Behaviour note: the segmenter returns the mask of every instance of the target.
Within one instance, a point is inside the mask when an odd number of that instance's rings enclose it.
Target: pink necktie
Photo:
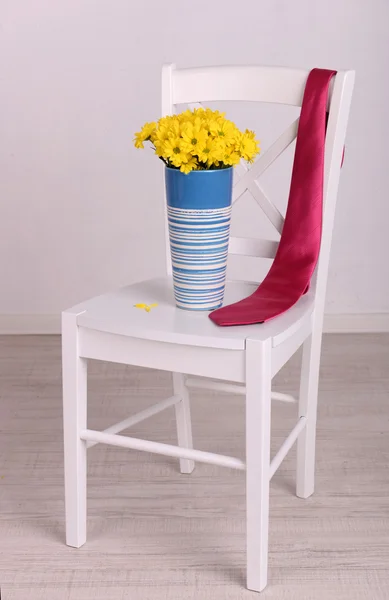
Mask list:
[[[308,289],[318,259],[321,241],[323,189],[324,153],[326,121],[326,109],[329,85],[335,71],[319,69],[313,69],[308,76],[303,99],[297,138],[288,205],[280,243],[273,263],[266,277],[253,294],[238,302],[213,311],[209,316],[218,326],[246,325],[265,322],[283,313],[293,306]]]

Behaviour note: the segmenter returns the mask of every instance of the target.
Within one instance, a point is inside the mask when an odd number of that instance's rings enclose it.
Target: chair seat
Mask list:
[[[72,312],[78,312],[77,322],[80,327],[136,338],[195,346],[244,350],[246,338],[265,340],[272,337],[274,347],[294,333],[307,318],[311,318],[314,297],[309,293],[285,314],[265,324],[231,327],[218,327],[208,317],[208,312],[187,311],[176,308],[174,300],[172,278],[165,277],[136,283],[107,294],[93,298],[73,308]],[[256,284],[233,281],[226,284],[225,304],[237,301],[247,296],[255,290]],[[148,312],[133,306],[139,303],[152,304],[156,303],[159,305]]]

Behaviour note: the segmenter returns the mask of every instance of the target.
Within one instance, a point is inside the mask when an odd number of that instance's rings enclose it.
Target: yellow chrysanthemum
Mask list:
[[[254,158],[259,152],[259,142],[256,140],[254,132],[246,129],[245,133],[240,134],[236,144],[236,150],[240,155],[243,159],[249,162],[253,162]]]
[[[169,119],[168,123],[168,127],[169,135],[175,136],[179,137],[181,133],[181,123],[178,117],[174,116]]]
[[[181,127],[182,131],[181,136],[183,141],[182,145],[185,150],[193,155],[197,155],[199,151],[204,145],[207,139],[208,135],[208,131],[204,128],[202,120],[197,116],[194,121],[185,121]]]
[[[184,149],[182,146],[182,139],[179,137],[169,137],[162,145],[161,149],[163,158],[167,159],[170,164],[178,168],[184,163],[188,163],[191,157]]]
[[[222,160],[222,161],[225,165],[232,166],[238,165],[241,159],[240,154],[235,150],[235,146],[228,146],[230,147],[226,147]]]
[[[142,128],[140,132],[135,133],[135,137],[134,144],[136,148],[144,148],[144,146],[143,142],[144,142],[150,139],[152,135],[156,128],[156,123],[154,122],[149,122],[151,123],[146,123]]]
[[[165,142],[169,136],[169,131],[168,125],[159,126],[155,131],[151,139],[154,145],[156,153],[160,158],[163,154],[163,146]]]
[[[215,137],[221,137],[226,144],[231,144],[236,142],[239,134],[239,131],[232,122],[227,120],[223,118],[218,118],[215,120],[210,121],[209,128],[210,133]]]
[[[217,165],[222,160],[225,148],[219,139],[215,139],[210,136],[208,136],[205,143],[199,150],[197,155],[200,162],[205,164],[209,167],[213,165]]]
[[[186,174],[187,174],[193,170],[197,170],[198,169],[198,165],[197,158],[191,156],[188,162],[183,162],[180,167],[180,171]]]
[[[225,113],[221,113],[221,112],[217,110],[213,110],[209,108],[205,108],[207,109],[202,109],[204,118],[209,121],[213,121],[219,119],[224,119],[225,117]]]
[[[195,111],[191,111],[190,109],[186,109],[188,110],[184,111],[178,115],[175,116],[180,123],[187,122],[193,122],[196,116],[196,115]]]

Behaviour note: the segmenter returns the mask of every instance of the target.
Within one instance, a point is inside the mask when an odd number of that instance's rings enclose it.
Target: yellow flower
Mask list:
[[[211,120],[209,126],[209,130],[211,134],[215,137],[221,137],[226,144],[236,143],[236,142],[239,131],[232,122],[227,120],[222,117],[220,117],[215,120]]]
[[[156,128],[156,123],[154,122],[149,122],[151,123],[146,123],[142,128],[140,132],[135,133],[135,135],[134,144],[136,148],[144,148],[144,146],[143,142],[149,140],[153,134]]]
[[[240,157],[239,153],[235,150],[235,146],[228,146],[230,147],[226,147],[222,160],[222,161],[225,165],[232,166],[239,164],[241,158]]]
[[[224,147],[222,143],[217,139],[216,140],[209,136],[203,146],[199,149],[198,153],[198,157],[199,161],[205,164],[209,167],[213,165],[217,165],[220,160],[221,162],[223,157],[224,151]]]
[[[259,152],[259,142],[256,140],[254,132],[246,129],[245,133],[241,133],[237,141],[236,146],[236,150],[240,155],[241,157],[249,162],[253,162],[254,158]]]
[[[161,146],[162,156],[166,159],[168,159],[169,163],[178,168],[184,163],[189,163],[190,155],[183,149],[182,144],[182,138],[170,136]]]
[[[205,108],[207,109],[202,109],[204,118],[209,121],[212,121],[225,118],[225,113],[221,113],[220,111],[216,110],[212,110],[209,108]]]
[[[191,156],[187,163],[183,162],[180,167],[180,171],[186,174],[187,174],[193,170],[197,170],[198,168],[197,158],[192,156]]]
[[[182,132],[181,136],[183,141],[182,145],[185,150],[193,155],[197,154],[200,148],[204,146],[205,143],[208,136],[208,132],[203,126],[201,119],[197,116],[194,121],[185,121],[182,126]]]
[[[196,110],[194,111],[189,110],[191,109],[186,109],[188,110],[184,111],[178,115],[176,115],[176,117],[180,123],[185,122],[193,122],[196,116]]]
[[[170,121],[169,124],[169,134],[176,135],[174,136],[179,136],[181,132],[181,124],[179,118],[175,116],[173,116]]]
[[[167,124],[163,124],[158,126],[153,135],[152,139],[155,149],[156,154],[161,158],[163,154],[163,147],[165,142],[169,136],[169,128]]]

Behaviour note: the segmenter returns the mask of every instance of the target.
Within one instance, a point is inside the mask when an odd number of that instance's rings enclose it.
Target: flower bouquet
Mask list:
[[[253,131],[248,130],[242,131],[222,113],[206,108],[198,108],[175,115],[163,117],[156,122],[146,123],[140,131],[136,133],[134,143],[137,148],[144,148],[144,142],[150,142],[156,154],[165,164],[165,183],[175,299],[178,307],[190,310],[214,310],[222,305],[224,294],[230,225],[233,169],[242,159],[251,163],[259,152],[259,143]]]

